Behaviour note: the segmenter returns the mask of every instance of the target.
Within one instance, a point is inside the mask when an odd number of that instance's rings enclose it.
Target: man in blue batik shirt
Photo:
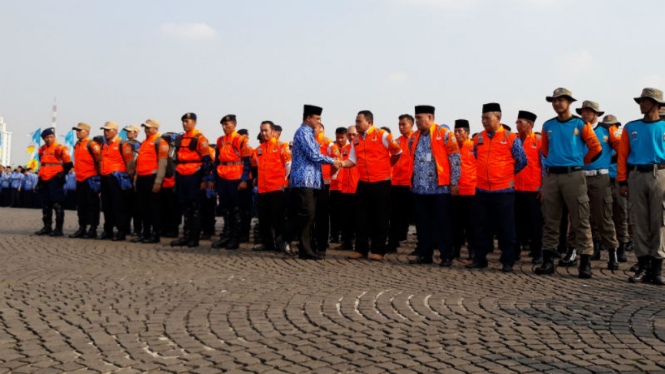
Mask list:
[[[304,105],[303,123],[294,135],[292,154],[292,164],[290,176],[290,185],[297,209],[294,221],[294,234],[299,241],[299,258],[319,260],[323,257],[314,252],[311,247],[311,228],[315,215],[315,190],[322,188],[323,182],[321,164],[330,164],[337,168],[341,167],[341,161],[321,154],[320,147],[315,139],[315,127],[321,123],[322,108],[310,105]]]
[[[20,195],[22,180],[23,178],[22,169],[19,165],[12,173],[10,178],[11,196],[11,202],[10,207],[20,207]]]

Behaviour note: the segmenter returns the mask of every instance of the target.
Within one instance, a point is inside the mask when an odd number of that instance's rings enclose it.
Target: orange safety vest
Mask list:
[[[285,153],[283,148],[276,138],[273,138],[268,141],[263,143],[256,149],[258,173],[258,193],[265,193],[284,190],[284,181],[286,177],[286,172],[285,163],[290,161],[291,157],[288,151]]]
[[[515,191],[527,191],[534,192],[540,190],[542,183],[542,167],[540,163],[541,139],[541,135],[537,133],[531,133],[523,140],[523,146],[527,159],[527,166],[515,175]]]
[[[166,177],[163,182],[162,184],[162,188],[173,188],[175,185],[175,177]]]
[[[161,134],[155,134],[150,136],[140,145],[137,158],[137,164],[136,169],[139,176],[151,175],[157,173],[159,165],[159,159],[166,159],[168,156],[168,145],[165,140],[161,139]],[[154,144],[159,141],[159,154],[158,154]]]
[[[191,175],[199,171],[203,164],[202,157],[209,153],[207,139],[196,128],[190,132],[188,132],[176,138],[176,172],[181,175]],[[207,154],[201,155],[200,153],[200,147],[204,147]]]
[[[461,164],[461,175],[458,183],[459,189],[459,194],[463,196],[470,196],[475,195],[476,189],[476,175],[477,163],[474,152],[474,143],[472,139],[467,139],[460,145],[458,142],[458,147],[460,148]]]
[[[251,155],[251,150],[247,148],[247,137],[240,135],[234,131],[233,133],[219,137],[217,141],[217,153],[219,163],[216,170],[219,177],[228,180],[239,180],[243,173],[243,164],[242,157],[247,155],[242,154],[249,151],[249,155]]]
[[[332,174],[331,177],[330,190],[333,191],[341,191],[342,187],[342,176],[343,174],[341,169],[337,171],[337,175],[333,180],[333,178]],[[335,144],[336,149],[337,147],[338,153],[340,148],[338,143],[336,141]]]
[[[86,138],[77,142],[74,148],[74,168],[77,182],[82,182],[91,177],[99,175],[96,165],[96,160],[100,159],[101,153],[99,145],[95,142],[88,138]]]
[[[328,138],[326,138],[324,134],[320,133],[316,141],[320,144],[320,154],[328,156],[334,158],[339,158],[339,150],[332,140]],[[322,176],[324,184],[331,184],[331,164],[322,164],[321,167],[322,172]]]
[[[409,150],[409,138],[414,135],[412,133],[409,137],[401,136],[396,140],[403,152],[398,162],[392,167],[392,177],[391,184],[397,186],[411,186],[411,182],[413,170],[413,158]]]
[[[488,191],[494,191],[506,189],[514,187],[514,170],[515,161],[511,152],[511,149],[517,136],[501,127],[494,134],[493,138],[489,137],[485,130],[473,140],[477,151],[477,188]]]
[[[102,144],[101,174],[103,177],[114,172],[126,172],[126,161],[133,160],[133,152],[130,145],[122,141],[117,135],[109,144]]]
[[[350,168],[342,168],[340,171],[341,179],[341,189],[342,193],[347,194],[352,194],[356,192],[358,182],[359,178],[359,174],[357,166]],[[352,145],[347,143],[343,148],[342,153],[342,159],[347,160],[350,154]]]
[[[64,171],[63,163],[67,163],[71,162],[71,158],[66,147],[54,142],[49,148],[45,144],[39,148],[40,166],[38,174],[39,178],[45,181],[52,179],[55,175]]]
[[[439,126],[435,124],[429,128],[430,136],[431,150],[436,163],[438,180],[439,186],[450,185],[450,165],[448,155],[459,151],[456,140],[452,132],[443,126]],[[414,156],[421,131],[418,131],[413,134],[409,140],[411,147],[411,155]]]
[[[391,134],[382,129],[378,129],[372,125],[366,132],[364,137],[359,134],[355,139],[353,145],[357,160],[356,164],[359,174],[359,179],[364,182],[391,181],[392,168],[390,159],[391,155],[398,154],[401,149],[398,144],[394,141]],[[383,143],[383,136],[387,133],[389,148],[387,150]]]

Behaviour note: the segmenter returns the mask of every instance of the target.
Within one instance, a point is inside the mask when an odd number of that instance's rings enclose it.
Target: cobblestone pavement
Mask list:
[[[614,273],[603,269],[604,263],[594,262],[594,279],[578,280],[575,269],[559,269],[555,276],[536,277],[527,258],[517,265],[515,274],[502,274],[495,253],[489,270],[468,271],[457,261],[451,270],[432,265],[407,265],[407,253],[413,249],[413,241],[382,263],[344,259],[347,252],[331,251],[324,261],[314,262],[286,258],[281,254],[251,252],[247,244],[239,251],[211,250],[207,241],[197,250],[173,249],[164,244],[146,245],[30,236],[41,224],[38,210],[0,209],[0,363],[0,373],[250,373],[476,373],[517,373],[540,372],[564,373],[665,371],[665,290],[656,286],[627,284],[629,262]],[[67,212],[67,233],[75,230],[75,212]]]

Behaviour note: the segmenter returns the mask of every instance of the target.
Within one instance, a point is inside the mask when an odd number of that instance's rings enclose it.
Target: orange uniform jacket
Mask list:
[[[335,178],[332,178],[330,186],[330,190],[333,191],[341,191],[342,189],[342,180],[343,176],[342,169],[339,169],[337,173]],[[338,155],[341,155],[341,149],[345,146],[341,147],[336,141],[335,145],[338,151]]]
[[[66,147],[54,142],[49,148],[45,144],[39,148],[40,168],[38,172],[38,176],[41,180],[46,181],[50,180],[58,173],[64,172],[63,164],[72,162],[68,149]]]
[[[286,169],[285,164],[291,160],[291,154],[287,147],[283,147],[275,138],[261,144],[256,150],[256,156],[258,171],[258,193],[265,193],[284,190],[284,181],[286,177]]]
[[[176,172],[181,175],[191,175],[199,171],[203,166],[202,158],[206,156],[210,156],[208,141],[198,130],[195,129],[185,133],[180,139],[180,146],[177,151],[177,155]],[[190,150],[189,147],[194,138],[198,138],[195,150]]]
[[[474,139],[477,152],[477,187],[483,190],[492,191],[506,189],[514,187],[514,181],[515,161],[510,150],[517,136],[513,133],[507,131],[501,126],[494,134],[493,138],[488,137],[487,131],[484,131]]]
[[[126,162],[133,161],[133,154],[132,145],[126,142],[123,142],[121,150],[121,139],[117,135],[112,141],[107,144],[102,144],[101,158],[101,175],[104,176],[109,175],[114,172],[126,172]]]
[[[411,186],[411,182],[413,170],[413,159],[409,149],[409,138],[413,136],[413,132],[409,137],[401,136],[396,140],[402,151],[399,161],[392,167],[392,175],[391,184],[397,186]]]
[[[371,126],[366,132],[364,136],[359,134],[354,140],[353,147],[356,158],[356,165],[359,175],[359,180],[365,182],[369,182],[390,181],[392,172],[391,156],[400,154],[402,151],[399,145],[393,138],[391,134],[382,129]],[[385,146],[383,140],[385,136],[388,144]]]
[[[431,143],[431,150],[436,163],[438,180],[439,186],[450,185],[450,165],[448,155],[459,152],[459,150],[456,139],[453,133],[443,126],[433,125],[429,128]],[[414,156],[421,131],[416,131],[409,141],[411,144],[411,154]]]
[[[252,157],[253,151],[248,145],[248,140],[246,136],[241,135],[234,131],[233,133],[219,137],[217,141],[217,149],[218,165],[216,169],[217,174],[220,178],[228,180],[240,180],[243,173],[243,157]]]
[[[464,196],[470,196],[475,195],[476,189],[476,177],[477,163],[474,152],[474,143],[472,139],[467,139],[463,142],[457,144],[460,150],[461,166],[460,176],[458,184],[459,188],[459,195]]]
[[[98,163],[101,159],[101,148],[97,143],[88,138],[78,141],[74,147],[74,168],[77,182],[82,182],[91,177],[99,175],[97,167],[98,167]]]
[[[162,139],[160,134],[155,134],[148,137],[140,146],[137,159],[137,174],[141,176],[157,174],[159,159],[168,159],[168,143],[163,139]],[[156,152],[155,143],[159,140],[159,153]]]
[[[542,137],[539,133],[530,133],[523,141],[523,148],[527,157],[527,166],[515,175],[515,190],[533,192],[541,190],[542,180],[542,167],[540,157]]]
[[[330,139],[325,137],[324,133],[319,133],[317,140],[320,146],[320,153],[324,155],[329,156],[333,158],[339,158],[340,154],[339,149],[335,143]],[[331,184],[331,165],[327,164],[321,165],[324,184]]]
[[[338,175],[341,175],[341,181],[340,179],[341,189],[342,193],[348,194],[352,194],[356,192],[359,176],[358,170],[357,166],[350,168],[342,168]],[[342,160],[347,160],[350,154],[352,145],[347,143],[343,148],[342,153]]]

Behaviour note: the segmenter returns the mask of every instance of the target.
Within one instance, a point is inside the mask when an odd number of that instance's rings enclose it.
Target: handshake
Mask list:
[[[340,159],[335,159],[334,162],[335,163],[331,166],[335,169],[341,169],[343,166],[343,161]]]

